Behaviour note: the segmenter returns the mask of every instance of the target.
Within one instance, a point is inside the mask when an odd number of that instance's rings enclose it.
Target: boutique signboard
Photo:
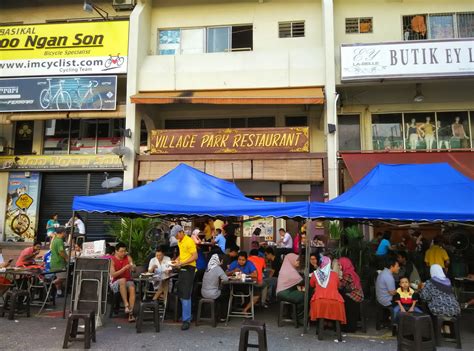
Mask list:
[[[430,40],[422,41],[411,41],[388,43],[341,45],[341,81],[412,78],[433,77],[451,77],[474,76],[474,40]]]

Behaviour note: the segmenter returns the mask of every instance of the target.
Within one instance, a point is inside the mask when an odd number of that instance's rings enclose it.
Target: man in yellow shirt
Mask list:
[[[182,330],[189,330],[191,319],[192,294],[195,270],[196,268],[196,261],[198,257],[196,246],[193,240],[185,234],[183,228],[179,225],[175,225],[171,230],[171,235],[176,237],[178,241],[179,252],[179,256],[173,263],[179,270],[177,290],[182,306]]]
[[[445,270],[449,265],[449,257],[445,249],[440,246],[441,242],[440,237],[433,238],[433,245],[426,251],[425,256],[425,262],[429,268],[434,264],[439,264]]]

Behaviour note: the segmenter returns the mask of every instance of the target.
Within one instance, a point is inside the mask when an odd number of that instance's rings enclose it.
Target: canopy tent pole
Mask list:
[[[128,254],[131,255],[131,248],[132,236],[133,220],[134,219],[130,218],[130,222],[129,235]]]
[[[70,272],[70,266],[72,254],[73,247],[72,242],[73,242],[74,230],[74,223],[75,211],[73,211],[72,214],[72,219],[70,235],[70,241],[68,238],[68,242],[70,243],[69,247],[68,260],[66,270],[66,280],[64,290],[64,298],[63,315],[63,319],[67,318],[66,317],[66,309],[68,293],[68,289]]]
[[[306,333],[308,332],[309,316],[309,274],[310,254],[310,250],[311,250],[310,246],[312,238],[312,231],[311,220],[309,217],[306,222],[307,223],[306,227],[305,252],[305,262],[304,277],[305,281],[304,302],[304,328],[303,332]]]

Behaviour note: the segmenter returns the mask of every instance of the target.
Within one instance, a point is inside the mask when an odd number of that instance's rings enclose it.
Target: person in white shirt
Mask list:
[[[166,256],[161,248],[157,248],[155,253],[155,257],[150,260],[148,270],[149,273],[154,273],[154,287],[156,291],[153,300],[158,300],[162,294],[166,295],[168,291],[168,280],[163,280],[165,274],[172,270],[170,265],[171,261],[170,257]]]
[[[75,216],[68,221],[65,227],[67,228],[71,227],[73,222],[74,228],[74,235],[75,239],[78,236],[82,236],[84,240],[82,241],[85,241],[86,234],[86,230],[85,225],[80,215],[79,214],[75,214]],[[70,245],[71,242],[71,238],[67,240]]]
[[[280,228],[279,230],[280,238],[279,245],[283,254],[287,253],[292,252],[293,248],[293,240],[290,233],[286,232],[285,228]]]

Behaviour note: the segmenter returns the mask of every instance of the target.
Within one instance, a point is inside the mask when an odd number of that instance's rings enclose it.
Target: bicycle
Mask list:
[[[30,227],[31,221],[26,213],[23,209],[17,208],[16,209],[8,211],[7,213],[7,217],[13,217],[11,221],[10,226],[11,230],[16,234],[20,236],[26,232]]]
[[[105,64],[105,68],[109,68],[113,65],[112,64],[116,66],[116,67],[120,67],[124,62],[125,61],[124,57],[120,57],[120,53],[119,53],[115,56],[109,54],[109,59],[106,60]]]
[[[77,85],[76,93],[78,97],[77,104],[79,109],[82,109],[84,104],[86,109],[93,109],[102,110],[103,104],[102,98],[100,93],[94,91],[94,88],[98,88],[99,82],[95,80],[90,80],[88,85],[80,85],[79,80],[81,78],[75,78]],[[88,88],[84,95],[81,96],[80,91],[81,88]]]
[[[63,84],[65,80],[59,80],[58,85],[52,85],[51,82],[52,78],[47,78],[48,84],[48,88],[43,89],[40,94],[40,104],[43,109],[48,109],[55,101],[56,105],[56,109],[59,110],[61,105],[66,105],[67,109],[71,109],[72,100],[70,94],[66,91],[63,90],[62,82]],[[52,93],[52,87],[59,87],[54,95]]]

